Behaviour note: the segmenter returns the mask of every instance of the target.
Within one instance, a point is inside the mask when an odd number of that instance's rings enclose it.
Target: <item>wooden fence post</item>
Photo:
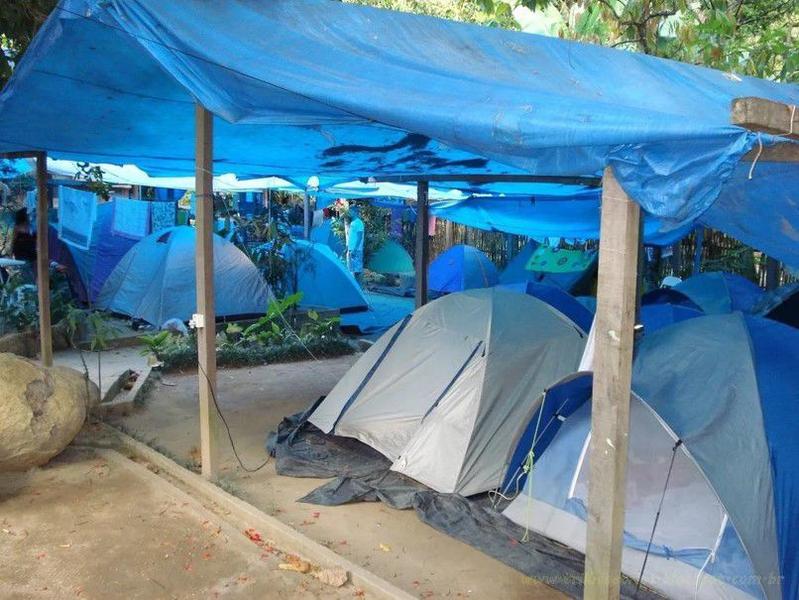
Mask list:
[[[592,600],[619,599],[624,519],[624,512],[634,328],[637,297],[637,268],[640,238],[640,208],[626,194],[616,180],[611,168],[606,167],[603,180],[597,306],[595,325],[596,331],[592,406],[592,432],[589,450],[589,484],[584,598]]]

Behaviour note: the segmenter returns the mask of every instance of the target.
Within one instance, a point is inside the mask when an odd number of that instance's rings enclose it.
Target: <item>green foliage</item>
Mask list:
[[[138,339],[146,347],[139,353],[143,356],[153,355],[157,356],[166,348],[171,336],[170,331],[162,331],[157,333],[149,335],[141,335]]]
[[[390,209],[376,207],[368,203],[358,204],[360,217],[364,224],[365,235],[364,240],[364,264],[368,263],[369,259],[383,246],[388,239],[388,230],[391,214]],[[346,240],[344,220],[348,213],[349,203],[340,201],[335,206],[339,214],[338,218],[334,219],[331,228],[334,233],[341,239],[344,245]]]
[[[289,226],[284,211],[275,210],[271,221],[267,215],[262,215],[252,218],[246,218],[239,216],[234,217],[237,232],[234,241],[252,260],[274,292],[279,295],[286,291],[286,278],[289,272],[289,266],[283,254],[283,250],[285,246],[292,243]]]
[[[9,277],[8,281],[0,287],[0,334],[13,331],[24,331],[38,328],[38,293],[35,285],[28,283],[28,279],[19,272]],[[53,323],[57,323],[66,317],[74,307],[67,279],[63,274],[55,273],[51,275],[51,319]]]
[[[216,337],[217,361],[220,366],[253,366],[271,363],[334,356],[352,353],[355,349],[339,332],[339,317],[323,318],[314,311],[309,311],[306,322],[300,327],[298,333],[286,316],[287,312],[296,307],[302,296],[298,293],[270,304],[267,313],[251,325],[244,327],[236,323],[228,324]],[[189,337],[166,332],[142,336],[140,340],[145,344],[144,355],[153,354],[163,363],[165,369],[170,370],[189,368],[196,365],[197,355],[196,336],[192,333]]]
[[[104,181],[104,172],[100,166],[80,161],[77,165],[79,170],[75,175],[75,179],[84,182],[87,189],[106,201],[110,200],[112,192],[112,185]]]
[[[0,11],[0,58],[0,88],[4,85],[10,76],[14,65],[27,48],[36,32],[56,5],[56,0],[3,0],[2,7]]]
[[[333,338],[339,336],[339,329],[341,320],[339,316],[323,319],[315,310],[310,310],[307,315],[308,319],[301,327],[300,334],[301,339],[305,342],[310,342],[319,339]]]
[[[296,307],[302,299],[303,293],[299,292],[284,298],[271,302],[265,315],[242,331],[240,341],[251,343],[256,342],[262,345],[279,344],[286,342],[294,335],[292,330],[288,325],[285,314],[288,310]]]

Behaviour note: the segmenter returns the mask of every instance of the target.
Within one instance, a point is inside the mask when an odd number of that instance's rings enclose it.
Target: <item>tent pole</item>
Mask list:
[[[429,186],[428,181],[418,181],[417,186],[417,205],[415,263],[416,274],[415,295],[415,305],[417,309],[427,303],[428,297],[428,280],[429,246],[428,224],[429,220],[429,204],[428,200]]]
[[[213,172],[213,114],[197,103],[195,114],[196,140],[195,148],[196,228],[196,248],[197,314],[194,319],[197,331],[199,383],[200,439],[202,474],[206,479],[216,478],[218,466],[217,423],[218,418],[215,407],[217,372],[215,338],[215,306],[213,248],[214,223]]]
[[[603,177],[597,307],[595,324],[596,332],[592,411],[592,432],[589,450],[590,461],[584,599],[607,600],[619,598],[629,422],[633,343],[636,303],[637,269],[640,235],[640,208],[626,194],[616,180],[611,168],[607,166]]]
[[[45,367],[50,367],[53,363],[52,332],[51,327],[49,267],[49,229],[48,220],[49,206],[47,180],[47,152],[37,152],[35,156],[36,160],[36,175],[37,197],[36,228],[37,234],[36,239],[37,265],[36,263],[39,316],[40,350],[41,363]]]

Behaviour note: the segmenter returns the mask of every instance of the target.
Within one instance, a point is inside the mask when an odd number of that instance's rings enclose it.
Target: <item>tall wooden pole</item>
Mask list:
[[[427,303],[428,295],[429,237],[428,233],[429,219],[429,204],[428,200],[429,186],[428,181],[419,181],[417,185],[417,205],[415,261],[416,278],[415,291],[415,305],[417,309]]]
[[[39,316],[40,350],[41,364],[46,367],[52,366],[53,362],[50,299],[49,262],[49,229],[48,220],[49,206],[47,182],[47,156],[45,152],[36,152],[36,175],[37,197],[36,228],[37,264],[36,263]]]
[[[200,104],[196,106],[195,123],[196,128],[195,153],[196,229],[196,269],[197,313],[195,320],[197,328],[201,458],[203,477],[214,479],[218,471],[217,424],[218,418],[214,399],[216,391],[217,369],[215,339],[215,300],[213,246],[214,223],[213,172],[213,115]]]
[[[584,598],[592,600],[619,599],[628,441],[633,344],[636,302],[637,270],[640,236],[640,208],[625,194],[609,166],[604,172],[602,198],[595,349],[592,410],[592,430],[589,454],[590,461]]]

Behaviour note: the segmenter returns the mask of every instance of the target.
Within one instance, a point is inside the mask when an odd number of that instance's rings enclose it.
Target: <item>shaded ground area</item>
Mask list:
[[[320,479],[301,479],[277,476],[272,461],[257,473],[249,474],[238,467],[223,429],[220,433],[222,452],[222,486],[233,493],[408,592],[423,598],[564,598],[559,592],[422,523],[412,511],[396,511],[378,502],[325,508],[295,502],[325,481]],[[312,401],[329,391],[358,357],[349,356],[325,361],[273,365],[251,369],[223,370],[219,374],[218,400],[232,432],[240,455],[248,467],[256,466],[266,458],[264,444],[267,433],[275,429],[282,418],[306,408]],[[177,375],[166,375],[153,391],[146,407],[114,422],[140,439],[148,440],[182,462],[196,461],[198,440],[197,379],[195,374]]]
[[[0,474],[0,597],[7,599],[133,599],[282,598],[291,599],[352,598],[353,587],[330,588],[309,577],[279,569],[280,558],[255,546],[239,531],[220,521],[183,493],[144,468],[118,455],[70,448],[45,468],[24,474]]]

